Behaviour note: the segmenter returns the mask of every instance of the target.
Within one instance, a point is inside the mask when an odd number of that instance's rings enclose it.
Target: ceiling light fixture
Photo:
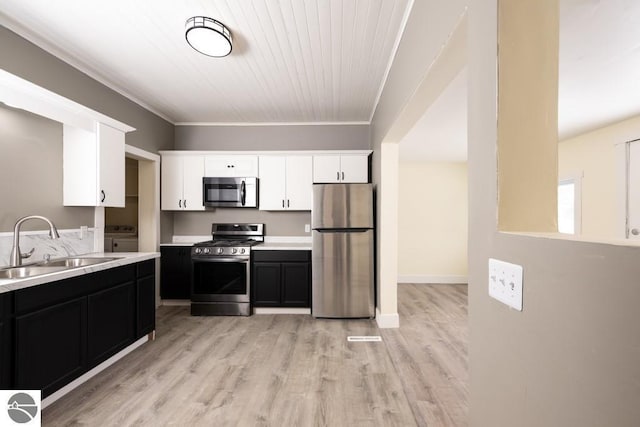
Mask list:
[[[185,36],[187,41],[192,48],[205,55],[213,57],[223,57],[228,55],[232,49],[232,38],[230,30],[220,22],[214,19],[202,16],[195,16],[188,19],[185,25],[186,29]]]

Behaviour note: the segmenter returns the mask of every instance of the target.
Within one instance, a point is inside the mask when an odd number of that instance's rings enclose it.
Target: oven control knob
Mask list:
[[[238,250],[235,248],[232,249],[232,254],[236,254]]]
[[[196,254],[200,254],[202,251],[202,249],[200,248],[195,248],[194,253]]]
[[[241,254],[244,254],[246,251],[243,247],[241,250]]]
[[[222,249],[224,248],[218,248],[217,252],[219,253],[217,254],[222,254],[224,250]]]
[[[204,254],[206,254],[210,253],[210,249],[208,248],[204,248],[203,250]]]

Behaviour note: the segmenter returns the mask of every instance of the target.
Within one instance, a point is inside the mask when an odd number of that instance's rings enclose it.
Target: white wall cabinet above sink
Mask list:
[[[202,179],[204,175],[204,163],[205,157],[202,155],[168,155],[162,154],[161,163],[161,210],[176,210],[199,211],[205,210],[203,203],[203,184]]]
[[[312,157],[295,155],[289,156],[278,156],[266,155],[259,157],[260,200],[258,209],[275,211],[284,210],[295,210],[300,211],[311,210],[312,198]]]
[[[258,177],[258,156],[254,155],[207,155],[205,158],[205,176],[210,177]]]
[[[88,206],[125,207],[125,132],[101,123],[96,123],[94,131],[68,125],[63,126],[63,206]]]
[[[369,183],[369,166],[368,155],[313,155],[313,183]]]

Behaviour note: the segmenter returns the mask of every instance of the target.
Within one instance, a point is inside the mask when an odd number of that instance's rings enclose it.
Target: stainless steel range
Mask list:
[[[264,224],[212,224],[212,240],[198,243],[194,245],[191,251],[191,257],[193,269],[191,288],[191,314],[207,316],[218,315],[240,315],[247,316],[251,315],[250,292],[250,257],[251,247],[264,241]]]

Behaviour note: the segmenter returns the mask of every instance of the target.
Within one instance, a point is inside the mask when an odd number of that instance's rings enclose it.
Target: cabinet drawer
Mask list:
[[[251,252],[254,262],[311,262],[311,251],[303,250],[259,250]]]
[[[91,291],[87,291],[95,286],[97,272],[95,273],[53,282],[50,282],[24,289],[15,291],[15,310],[16,314],[20,314],[33,311],[54,305],[64,301],[83,296]]]

